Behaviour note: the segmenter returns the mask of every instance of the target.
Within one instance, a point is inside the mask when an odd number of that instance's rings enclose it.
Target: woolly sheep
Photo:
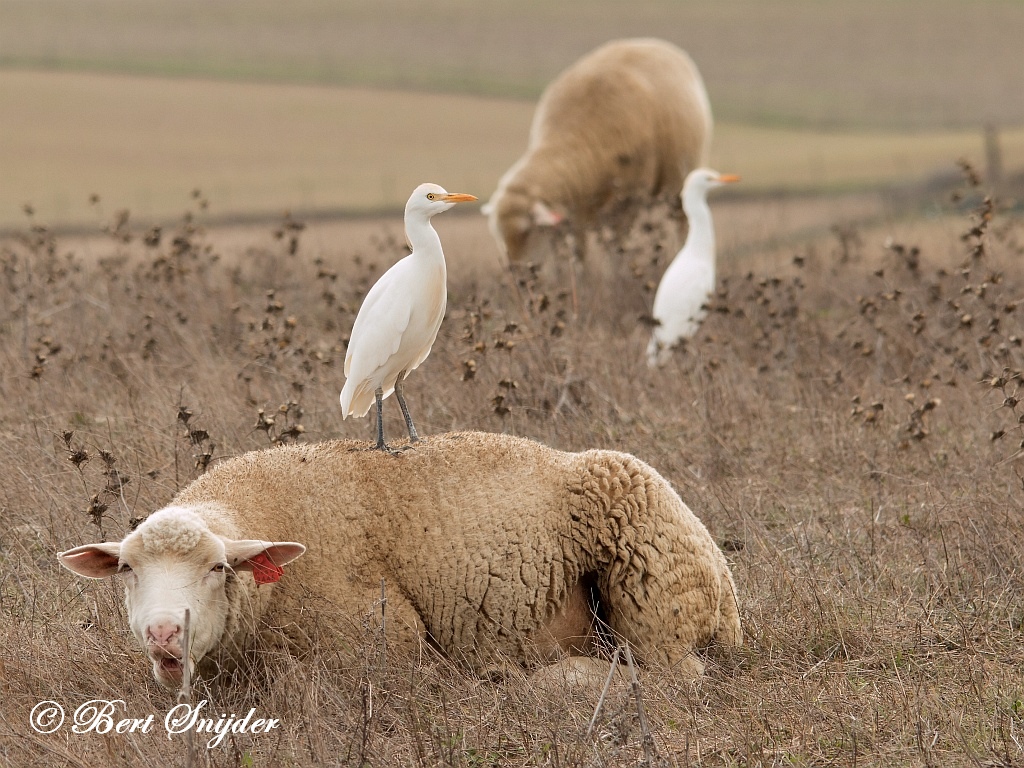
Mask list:
[[[412,650],[425,638],[483,675],[492,673],[501,658],[529,665],[567,658],[597,650],[592,604],[613,633],[630,642],[642,659],[677,664],[685,675],[697,676],[704,666],[691,652],[712,642],[738,646],[742,639],[734,586],[726,560],[704,526],[658,473],[632,455],[610,451],[560,452],[524,438],[467,432],[439,435],[398,456],[368,450],[358,441],[336,441],[251,452],[218,465],[180,492],[170,506],[154,513],[120,543],[84,545],[59,554],[61,563],[81,576],[101,578],[126,569],[126,602],[132,630],[153,661],[155,679],[170,688],[180,682],[181,627],[186,606],[191,610],[193,667],[233,666],[264,631],[299,654],[310,646],[305,631],[315,610],[318,626],[341,638],[357,636],[386,579],[388,644]]]
[[[675,214],[683,221],[677,196],[689,171],[706,163],[712,128],[711,109],[702,79],[690,56],[676,46],[658,39],[628,39],[609,42],[580,59],[556,78],[541,95],[532,123],[526,152],[502,177],[495,192],[483,209],[500,251],[511,263],[521,260],[529,249],[530,236],[540,228],[548,228],[566,222],[573,236],[578,257],[584,254],[586,233],[597,215],[613,199],[646,202],[662,197],[670,200]]]

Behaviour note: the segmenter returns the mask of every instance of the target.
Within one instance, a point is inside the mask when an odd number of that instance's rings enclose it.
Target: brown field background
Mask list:
[[[139,220],[169,221],[198,186],[220,219],[279,215],[282,210],[328,213],[400,210],[409,189],[426,178],[488,198],[501,174],[523,151],[534,101],[547,81],[581,54],[612,37],[657,34],[689,50],[705,76],[717,122],[713,163],[745,176],[750,192],[797,189],[833,192],[898,185],[949,171],[959,156],[983,166],[982,128],[993,124],[1000,132],[1006,171],[1024,168],[1024,91],[1017,54],[1024,7],[1014,2],[973,3],[962,0],[724,2],[615,2],[604,0],[549,3],[389,0],[387,5],[308,0],[284,4],[255,0],[184,0],[170,4],[144,0],[3,0],[0,14],[0,230],[23,225],[22,207],[30,203],[49,226],[90,226],[117,208],[129,208]],[[100,216],[88,202],[95,193],[106,205]]]
[[[1020,90],[1019,31],[1024,25],[1024,6],[1012,0],[979,3],[968,0],[837,0],[825,3],[808,0],[720,0],[638,0],[625,4],[611,0],[536,1],[390,0],[385,6],[371,2],[240,0],[158,2],[154,0],[5,0],[0,5],[0,63],[4,66],[339,85],[369,85],[517,97],[533,100],[558,71],[596,45],[616,37],[657,35],[689,50],[705,75],[718,115],[728,121],[843,128],[854,126],[892,128],[972,127],[983,121],[1020,126],[1024,121],[1024,96]]]
[[[0,71],[0,103],[6,107],[0,130],[0,162],[5,182],[0,188],[0,231],[25,224],[24,204],[32,205],[39,223],[94,231],[113,210],[128,208],[139,222],[172,221],[197,187],[210,203],[209,213],[221,220],[272,218],[287,210],[325,216],[401,210],[411,188],[424,179],[488,198],[500,176],[524,150],[533,102],[463,95],[358,88],[187,80],[88,73]],[[963,156],[982,166],[985,158],[982,128],[901,132],[769,127],[718,122],[712,153],[712,165],[742,173],[745,193],[763,195],[783,191],[842,193],[922,182],[935,173],[955,171],[954,160]],[[1024,168],[1024,128],[1000,132],[1003,162],[1008,171]],[[98,193],[101,205],[89,202]]]
[[[981,126],[999,122],[1007,171],[1020,170],[1023,122],[1016,52],[1023,5],[1016,3],[492,3],[381,3],[0,2],[0,309],[0,766],[186,765],[184,742],[162,735],[35,734],[27,715],[40,700],[124,699],[128,716],[164,715],[174,698],[155,685],[128,629],[118,583],[78,581],[56,564],[55,552],[97,538],[115,539],[199,473],[198,463],[268,446],[301,423],[301,440],[372,437],[371,419],[339,419],[345,341],[364,291],[404,251],[400,216],[390,210],[424,177],[483,196],[522,148],[534,98],[545,79],[596,42],[615,35],[659,32],[691,49],[705,73],[719,117],[715,157],[756,193],[713,200],[720,247],[720,290],[699,336],[662,371],[643,365],[651,291],[678,243],[639,226],[620,248],[595,240],[588,263],[503,272],[481,216],[446,214],[435,220],[449,263],[449,310],[430,358],[410,378],[406,395],[423,434],[468,428],[525,435],[566,451],[602,447],[633,452],[659,470],[706,523],[734,565],[746,645],[708,654],[708,674],[692,685],[661,669],[642,669],[640,683],[658,757],[667,765],[1024,766],[1024,521],[1024,395],[1019,390],[1024,362],[1024,221],[1010,191],[986,208],[987,180],[957,192],[917,183],[966,154],[982,169]],[[620,766],[643,761],[642,732],[629,690],[612,688],[592,736],[586,733],[597,697],[580,691],[535,691],[518,675],[479,681],[446,658],[386,655],[369,629],[354,666],[326,644],[309,659],[265,655],[265,671],[245,680],[204,682],[196,693],[219,711],[281,717],[283,730],[200,752],[197,765]],[[360,218],[301,217],[301,212],[363,212]],[[398,435],[399,410],[386,402],[388,434]]]
[[[852,226],[836,208],[814,211],[840,223],[835,233],[807,234],[803,201],[788,206],[737,202],[717,206],[720,229],[731,232],[722,254],[721,291],[696,343],[664,370],[651,372],[642,363],[650,282],[662,271],[651,237],[638,232],[624,254],[598,253],[577,275],[577,314],[564,268],[509,274],[475,258],[488,233],[476,216],[438,219],[450,263],[450,309],[432,356],[409,381],[409,401],[424,434],[471,428],[522,434],[568,450],[606,447],[633,452],[658,468],[705,521],[734,564],[746,633],[743,649],[710,655],[708,675],[692,686],[657,668],[640,679],[658,755],[676,765],[1016,765],[1021,761],[1023,583],[1020,397],[1022,222],[1001,211],[983,228],[984,256],[970,258],[975,220],[961,210],[930,219]],[[370,419],[340,421],[337,403],[345,338],[364,290],[402,252],[400,224],[388,218],[294,230],[165,231],[158,246],[120,239],[52,241],[46,233],[9,241],[3,251],[2,413],[4,466],[0,651],[0,755],[9,765],[184,764],[183,743],[142,735],[40,737],[27,729],[28,712],[41,699],[123,698],[132,716],[167,712],[173,697],[155,687],[126,627],[117,584],[80,582],[56,566],[55,551],[102,535],[86,510],[104,504],[103,537],[121,537],[130,519],[157,508],[196,473],[197,456],[225,457],[264,446],[297,423],[305,440],[372,436]],[[282,717],[287,728],[275,737],[240,737],[201,757],[212,765],[627,765],[641,758],[641,732],[628,690],[612,690],[595,736],[585,737],[595,695],[534,691],[515,675],[501,682],[476,680],[441,658],[380,658],[380,643],[369,633],[362,665],[340,667],[330,647],[308,659],[267,658],[269,679],[199,688],[215,708],[243,713],[251,706]],[[261,410],[278,420],[269,432],[255,428]],[[385,415],[393,436],[401,419],[390,401]],[[67,457],[81,448],[90,458],[76,469]],[[851,220],[872,211],[866,203],[844,211]],[[188,429],[176,418],[181,406],[193,411]]]

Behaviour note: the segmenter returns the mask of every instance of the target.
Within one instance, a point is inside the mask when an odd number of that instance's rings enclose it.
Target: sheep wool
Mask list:
[[[194,512],[183,510],[178,514],[154,517],[140,533],[144,548],[151,553],[163,553],[181,555],[186,555],[197,548],[202,537],[202,521]]]
[[[533,233],[563,223],[574,239],[577,256],[584,256],[587,231],[595,225],[595,217],[614,201],[632,206],[634,210],[659,198],[669,203],[683,233],[684,218],[677,198],[687,173],[707,162],[712,130],[711,108],[701,75],[688,54],[664,40],[645,38],[612,41],[592,51],[560,74],[545,90],[537,105],[525,153],[501,178],[489,202],[482,208],[501,253],[512,263],[523,260],[532,248]],[[626,215],[609,222],[619,237],[627,232],[633,217]]]
[[[742,640],[735,590],[727,562],[705,527],[657,472],[632,455],[612,451],[560,452],[527,439],[488,433],[463,432],[433,436],[398,456],[371,450],[356,440],[294,445],[249,453],[219,464],[179,493],[169,508],[156,513],[137,529],[147,541],[164,542],[174,550],[183,539],[171,517],[185,528],[207,528],[216,535],[249,540],[302,542],[306,553],[286,566],[281,581],[257,586],[249,572],[229,580],[223,633],[209,660],[223,664],[269,629],[301,654],[316,614],[317,636],[355,639],[380,606],[381,579],[386,580],[388,645],[414,651],[425,638],[478,672],[486,674],[509,659],[528,667],[595,652],[597,640],[593,617],[594,609],[613,634],[631,643],[643,661],[678,665],[685,674],[698,675],[704,666],[692,653],[712,642],[737,646]]]

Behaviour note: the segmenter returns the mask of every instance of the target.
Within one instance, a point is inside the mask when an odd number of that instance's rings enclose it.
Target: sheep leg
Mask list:
[[[722,588],[719,625],[714,638],[716,642],[723,646],[740,646],[743,642],[743,632],[741,626],[735,586],[727,565],[723,563],[721,575]]]
[[[614,568],[599,564],[598,587],[608,625],[619,640],[628,642],[641,661],[672,665],[678,674],[693,678],[701,674],[704,664],[693,653],[707,646],[719,634],[733,645],[742,641],[732,581],[723,574],[728,567],[724,557],[705,530],[666,482],[649,471],[628,461],[618,465],[610,462],[603,466],[610,476],[602,481],[604,487],[615,490],[599,493],[586,501],[600,511],[596,527],[614,521],[615,527],[603,535],[615,544],[602,557],[613,562],[618,552],[630,552],[628,563],[616,563]]]
[[[614,683],[618,689],[628,678],[625,666],[602,659],[585,656],[570,656],[539,668],[529,676],[529,682],[532,687],[554,694],[565,694],[567,690],[575,689],[598,695],[606,687]]]
[[[420,441],[410,413],[405,400],[403,392],[404,386],[402,381],[404,377],[404,372],[399,378],[395,385],[395,393],[404,417],[408,431],[410,443],[416,443]]]
[[[386,575],[385,589],[386,609],[382,603],[382,593],[379,578],[381,571],[371,570],[364,573],[365,583],[350,586],[345,594],[336,594],[315,605],[315,610],[339,618],[335,645],[346,665],[360,663],[364,659],[354,655],[369,652],[369,657],[414,658],[421,653],[425,644],[429,642],[422,618],[391,573]],[[286,621],[290,630],[308,624],[308,605],[304,610],[300,608],[295,616],[278,619],[283,625]],[[324,647],[322,639],[305,638],[302,650],[311,649],[313,641]],[[372,643],[370,647],[361,644]]]
[[[573,225],[569,234],[569,239],[571,243],[571,252],[572,256],[578,263],[582,263],[586,260],[587,240],[587,227],[582,224]]]

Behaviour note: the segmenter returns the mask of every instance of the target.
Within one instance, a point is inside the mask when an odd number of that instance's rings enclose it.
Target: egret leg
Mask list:
[[[384,440],[383,419],[383,390],[379,386],[375,391],[377,422],[377,442],[375,446],[376,449],[385,451],[389,450]]]
[[[410,413],[407,406],[403,393],[404,386],[401,375],[395,385],[395,393],[397,398],[405,420],[409,435],[410,443],[415,443],[420,441]]]

